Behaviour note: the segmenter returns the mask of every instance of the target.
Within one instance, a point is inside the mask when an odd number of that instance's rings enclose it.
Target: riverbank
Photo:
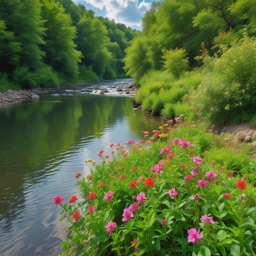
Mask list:
[[[57,87],[49,88],[36,88],[25,90],[19,90],[17,91],[13,90],[9,90],[6,92],[0,92],[0,107],[13,104],[18,103],[25,100],[34,99],[38,99],[40,94],[55,93],[54,95],[59,95],[55,92],[57,92],[63,89],[81,89],[78,91],[82,94],[96,94],[100,95],[104,94],[109,95],[117,94],[122,96],[135,97],[137,89],[133,83],[133,79],[116,79],[112,80],[103,80],[96,82],[83,83],[67,84]]]

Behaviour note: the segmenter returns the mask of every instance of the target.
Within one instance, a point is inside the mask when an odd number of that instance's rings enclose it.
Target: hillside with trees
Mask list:
[[[105,79],[112,79],[126,76],[123,68],[124,64],[121,60],[126,56],[124,50],[129,46],[130,42],[139,32],[130,28],[128,28],[123,24],[119,24],[102,17],[96,17],[92,10],[88,10],[81,4],[77,5],[70,0],[2,0],[0,3],[0,90],[15,89],[26,89],[36,87],[54,87],[63,83],[84,82],[90,82]]]

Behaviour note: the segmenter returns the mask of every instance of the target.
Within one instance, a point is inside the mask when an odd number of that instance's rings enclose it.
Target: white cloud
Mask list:
[[[123,23],[129,26],[141,26],[141,20],[146,10],[150,9],[150,4],[146,2],[143,0],[139,5],[138,0],[83,0],[86,2],[102,10],[105,6],[106,11],[106,15],[110,20],[114,19],[116,23]],[[80,0],[75,0],[75,2],[79,1]]]

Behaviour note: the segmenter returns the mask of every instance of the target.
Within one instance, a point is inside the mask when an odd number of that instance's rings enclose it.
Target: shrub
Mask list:
[[[188,69],[188,58],[185,58],[186,55],[186,51],[184,49],[180,49],[172,50],[172,49],[168,51],[164,51],[163,55],[164,61],[164,66],[167,71],[171,73],[177,78]]]

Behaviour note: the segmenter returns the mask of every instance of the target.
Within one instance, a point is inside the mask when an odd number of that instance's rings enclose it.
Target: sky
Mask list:
[[[132,27],[133,29],[137,29],[142,30],[142,26],[141,24],[144,13],[150,8],[150,4],[153,0],[72,0],[77,4],[79,3],[84,5],[88,10],[90,9],[94,11],[96,16],[101,16],[109,18],[110,20],[114,20],[117,23],[123,23],[128,27]]]

